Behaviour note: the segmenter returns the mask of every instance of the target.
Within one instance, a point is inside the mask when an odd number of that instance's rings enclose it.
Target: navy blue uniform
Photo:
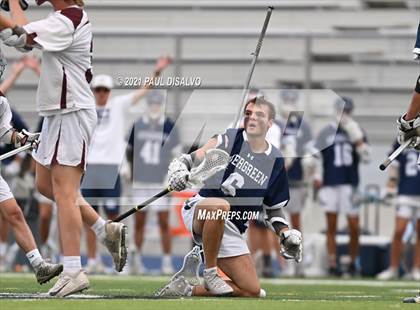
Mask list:
[[[419,156],[419,152],[413,149],[407,149],[398,156],[396,160],[399,164],[399,179],[398,194],[401,195],[416,196],[420,196],[420,165],[416,164]],[[393,149],[394,152],[399,146],[399,143],[395,143]]]
[[[263,211],[263,206],[267,208],[280,208],[285,206],[289,200],[289,190],[288,181],[283,159],[279,150],[270,145],[267,151],[263,153],[254,153],[251,149],[246,137],[245,129],[228,129],[225,134],[218,136],[218,148],[227,151],[230,155],[230,161],[225,171],[221,171],[206,181],[204,187],[199,191],[199,195],[203,197],[219,197],[223,198],[229,202],[231,206],[231,210],[240,213],[242,212]],[[247,228],[247,220],[242,219],[242,215],[237,218],[230,219],[242,234]]]
[[[287,171],[290,182],[296,181],[295,182],[303,181],[304,174],[301,159],[305,154],[305,148],[308,143],[313,139],[311,130],[307,122],[300,117],[290,117],[286,125],[284,132],[283,139],[291,136],[295,138],[296,142],[296,158],[291,165]]]
[[[332,123],[322,130],[316,140],[315,147],[321,152],[323,161],[323,185],[326,186],[351,185],[357,187],[359,183],[359,165],[360,159],[356,149],[355,145],[351,143],[347,133],[340,127],[336,128]]]
[[[158,123],[152,122],[146,117],[141,117],[135,124],[129,138],[129,145],[133,151],[133,181],[144,183],[163,183],[167,172],[167,168],[173,157],[173,151],[180,143],[178,132],[173,123],[169,118],[161,119]]]

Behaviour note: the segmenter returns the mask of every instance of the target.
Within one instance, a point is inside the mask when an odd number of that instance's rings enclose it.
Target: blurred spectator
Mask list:
[[[344,271],[354,276],[358,272],[356,264],[359,248],[359,208],[353,203],[353,196],[359,183],[359,163],[361,159],[366,163],[369,159],[369,148],[366,142],[366,137],[358,124],[352,119],[351,115],[353,111],[353,101],[349,98],[345,98],[336,102],[337,120],[337,124],[330,124],[321,130],[315,142],[315,148],[320,151],[317,155],[318,159],[316,174],[314,178],[314,185],[320,191],[318,196],[321,207],[325,210],[327,225],[327,243],[329,274],[335,276],[341,275]],[[339,213],[344,213],[347,217],[350,236],[349,253],[351,260],[347,270],[340,270],[337,265],[336,246],[337,218]]]
[[[166,186],[165,181],[168,167],[170,162],[174,156],[180,154],[181,148],[179,136],[172,120],[165,116],[164,105],[165,101],[165,97],[159,90],[154,90],[146,97],[148,106],[146,115],[137,120],[134,126],[129,139],[129,151],[128,156],[133,172],[133,184],[132,197],[140,201],[147,199]],[[166,196],[151,204],[136,214],[135,231],[135,235],[136,253],[133,259],[132,273],[144,273],[144,268],[142,263],[141,252],[144,236],[144,230],[146,221],[147,211],[151,210],[157,212],[161,238],[161,242],[163,253],[161,269],[162,274],[172,274],[173,270],[171,254],[171,239],[169,223],[169,219],[171,203],[170,198]]]
[[[98,123],[96,127],[87,161],[87,169],[82,182],[82,194],[97,212],[99,206],[103,206],[109,219],[113,219],[119,214],[119,200],[121,193],[121,186],[119,170],[124,158],[126,145],[125,139],[126,135],[125,129],[126,123],[126,119],[130,106],[137,104],[153,85],[152,84],[143,86],[139,89],[124,95],[111,97],[111,92],[114,86],[112,77],[105,75],[96,75],[92,81],[91,86],[95,96],[98,119]],[[96,259],[96,239],[95,235],[91,229],[87,229],[88,266],[87,266],[88,272],[93,273],[98,272],[100,267]],[[170,57],[162,57],[157,60],[154,73],[152,78],[156,78],[171,62]]]
[[[413,221],[417,238],[412,270],[406,270],[409,279],[420,281],[420,185],[420,166],[416,164],[419,154],[415,149],[410,149],[403,152],[392,164],[390,171],[387,187],[388,196],[397,195],[396,200],[397,211],[396,213],[394,233],[391,249],[391,260],[389,268],[377,275],[378,280],[386,280],[397,279],[399,276],[400,257],[403,249],[403,236],[410,221]],[[393,147],[393,151],[397,149],[399,144],[395,143]]]

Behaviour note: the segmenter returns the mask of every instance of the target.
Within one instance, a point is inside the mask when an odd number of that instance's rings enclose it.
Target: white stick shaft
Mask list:
[[[32,148],[32,145],[30,144],[26,144],[28,145],[25,145],[12,151],[11,151],[0,156],[0,161],[4,160],[5,159],[9,158],[19,153],[27,150]]]
[[[391,154],[380,166],[380,170],[385,170],[401,153],[412,143],[412,139],[406,141]]]

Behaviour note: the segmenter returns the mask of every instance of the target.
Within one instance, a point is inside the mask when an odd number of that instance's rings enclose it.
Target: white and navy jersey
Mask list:
[[[419,152],[414,149],[405,149],[396,159],[393,163],[393,165],[397,165],[399,168],[399,177],[398,194],[408,196],[420,196],[420,165],[416,164],[419,156]],[[391,153],[396,150],[400,146],[396,142]]]
[[[244,129],[229,129],[223,134],[217,136],[218,142],[217,148],[227,151],[230,155],[230,161],[226,169],[218,173],[206,181],[204,187],[199,191],[199,195],[203,197],[221,197],[225,199],[230,203],[231,211],[239,212],[238,214],[244,212],[257,211],[262,212],[264,208],[282,208],[286,206],[289,200],[289,190],[288,181],[283,159],[279,150],[268,143],[268,149],[262,153],[254,153],[251,149]],[[242,234],[247,228],[247,221],[241,215],[236,218],[231,220]]]
[[[95,108],[95,102],[93,94],[90,88],[90,82],[92,78],[92,31],[86,11],[75,5],[64,9],[53,12],[47,18],[24,25],[24,29],[35,42],[35,47],[42,49],[42,65],[37,94],[37,110],[43,116],[70,112],[82,109]]]
[[[167,169],[173,157],[175,149],[180,146],[180,141],[178,132],[173,123],[169,118],[164,119],[163,117],[157,122],[152,122],[148,117],[144,116],[135,123],[129,138],[129,145],[132,149],[133,153],[133,181],[135,182],[159,184],[164,182],[167,173]]]
[[[350,142],[348,134],[340,127],[338,127],[334,124],[330,124],[321,131],[315,142],[315,148],[321,152],[323,165],[323,186],[351,185],[357,187],[359,183],[359,165],[360,159],[354,144]]]
[[[290,181],[297,181],[295,182],[303,181],[304,176],[302,164],[301,159],[305,154],[307,146],[313,139],[311,130],[308,123],[304,121],[302,117],[290,117],[287,122],[285,129],[284,128],[283,138],[286,139],[294,138],[296,147],[296,157],[289,169],[287,170],[288,176]]]

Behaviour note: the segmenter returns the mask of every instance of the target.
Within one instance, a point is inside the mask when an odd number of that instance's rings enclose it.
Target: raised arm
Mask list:
[[[154,81],[162,72],[162,71],[172,63],[172,59],[168,56],[163,56],[165,57],[161,57],[157,60],[153,74],[149,79],[150,81]],[[153,88],[154,84],[152,83],[148,83],[148,84],[143,86],[139,89],[134,92],[133,100],[132,104],[135,104],[139,102],[141,98],[143,98],[151,88]]]

